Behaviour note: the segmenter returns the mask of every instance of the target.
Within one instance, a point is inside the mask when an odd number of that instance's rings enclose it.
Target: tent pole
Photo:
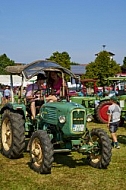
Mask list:
[[[10,76],[10,87],[11,95],[12,103],[14,103],[14,99],[13,88],[13,78],[11,73]]]

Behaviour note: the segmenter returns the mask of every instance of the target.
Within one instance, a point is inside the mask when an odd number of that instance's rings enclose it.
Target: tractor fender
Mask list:
[[[25,116],[26,114],[26,106],[23,104],[19,104],[13,103],[15,104],[10,103],[5,104],[1,109],[0,112],[1,116],[3,114],[5,110],[12,110],[18,113],[23,113],[21,114]]]

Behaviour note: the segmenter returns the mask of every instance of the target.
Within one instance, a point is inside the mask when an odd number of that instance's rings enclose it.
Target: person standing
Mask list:
[[[112,145],[113,147],[118,149],[120,148],[119,144],[117,140],[117,136],[116,133],[118,129],[120,121],[121,111],[121,109],[119,105],[118,104],[117,98],[116,96],[112,96],[111,98],[110,96],[110,100],[112,104],[108,107],[108,112],[107,110],[108,118],[108,125],[107,125],[109,128],[110,134],[111,132],[112,141]]]
[[[11,96],[11,91],[10,91],[8,86],[7,85],[4,91],[4,96],[6,104],[9,100]]]

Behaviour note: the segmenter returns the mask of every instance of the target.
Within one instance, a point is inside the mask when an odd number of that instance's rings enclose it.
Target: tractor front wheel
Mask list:
[[[30,140],[30,152],[31,164],[31,168],[35,171],[42,174],[47,174],[51,173],[51,169],[52,163],[54,159],[53,156],[54,152],[53,150],[53,146],[49,137],[46,131],[39,130],[35,132],[34,132]]]
[[[10,158],[19,158],[22,154],[25,148],[25,133],[24,124],[24,120],[22,115],[9,110],[5,110],[2,117],[1,127],[0,131],[1,135],[1,153],[7,157]]]
[[[105,131],[104,130],[95,128],[91,132],[91,138],[89,142],[89,143],[93,148],[91,152],[88,156],[87,159],[88,157],[89,164],[93,167],[101,169],[103,168],[103,169],[107,168],[107,167],[109,164],[111,160],[111,155],[112,155],[111,151],[112,149],[109,137]]]

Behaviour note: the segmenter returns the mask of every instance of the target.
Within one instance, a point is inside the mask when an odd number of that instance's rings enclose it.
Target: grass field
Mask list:
[[[52,173],[47,175],[42,175],[37,173],[30,169],[29,164],[29,153],[27,152],[24,153],[24,157],[16,160],[11,160],[7,158],[0,154],[0,190],[83,190],[122,190],[126,190],[126,127],[120,127],[117,133],[121,148],[112,150],[112,157],[111,162],[107,169],[97,169],[93,168],[87,164],[86,157],[76,152],[69,155],[57,154],[55,155],[55,159],[52,168]],[[102,124],[88,123],[88,128],[100,127],[107,131],[108,135],[109,133],[106,125]]]

